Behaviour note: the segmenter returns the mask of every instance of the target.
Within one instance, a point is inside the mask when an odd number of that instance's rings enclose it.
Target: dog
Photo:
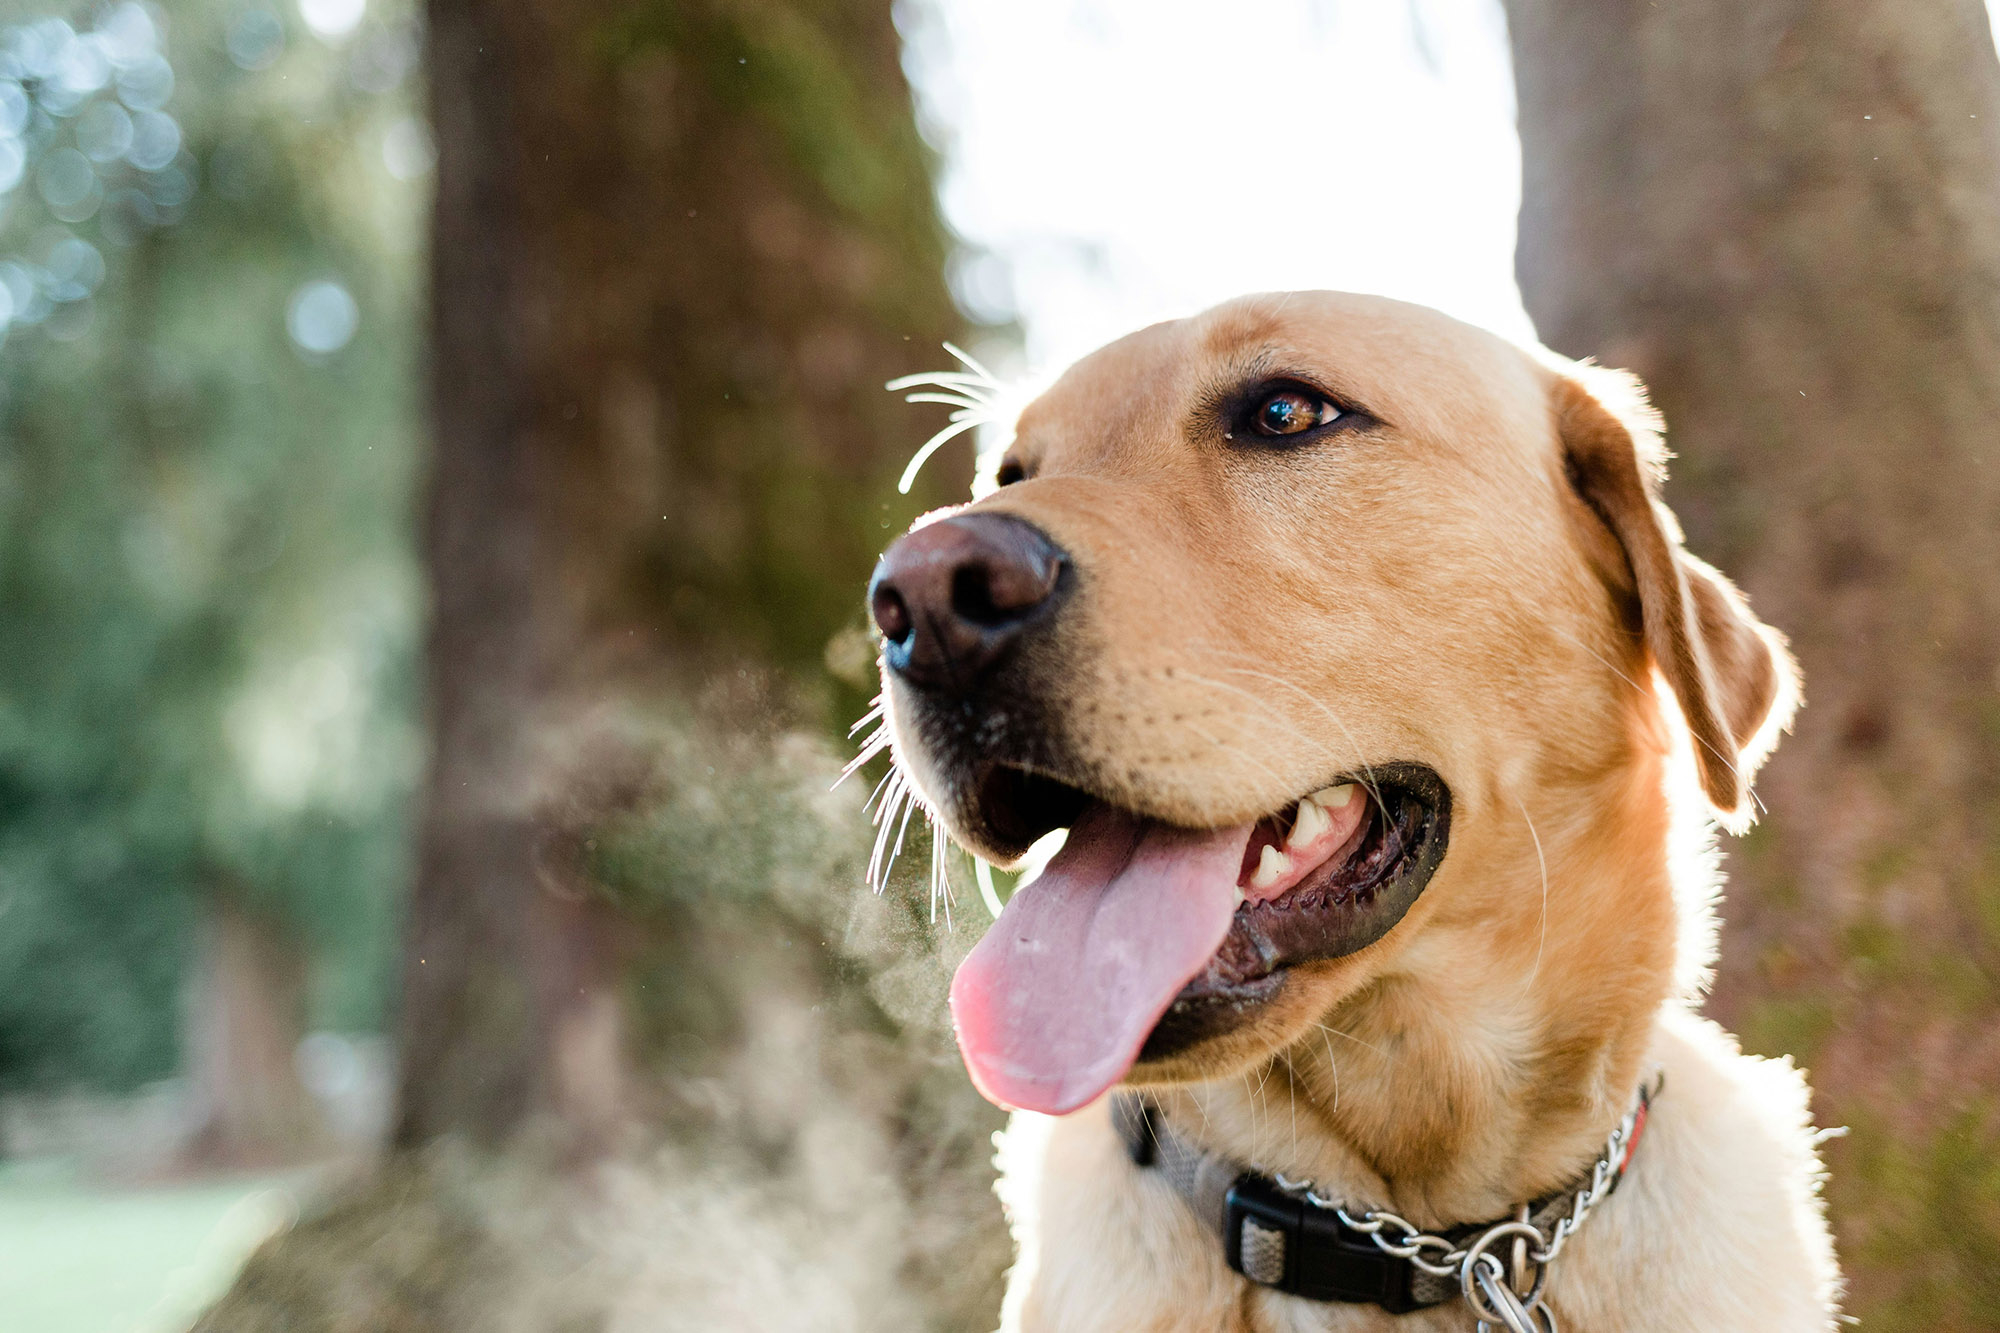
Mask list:
[[[1129,335],[1080,361],[1023,411],[981,499],[924,517],[882,557],[870,591],[894,761],[944,832],[978,857],[1005,868],[1065,828],[1063,849],[1018,890],[955,975],[950,997],[959,1044],[979,1091],[1015,1113],[998,1149],[999,1189],[1018,1248],[1001,1317],[1007,1330],[1535,1329],[1816,1331],[1834,1326],[1840,1292],[1803,1076],[1787,1062],[1752,1058],[1695,1009],[1715,948],[1713,824],[1747,825],[1752,774],[1789,721],[1799,693],[1786,646],[1719,573],[1690,554],[1662,503],[1662,427],[1631,376],[1519,346],[1426,309],[1381,298],[1320,292],[1252,296]]]

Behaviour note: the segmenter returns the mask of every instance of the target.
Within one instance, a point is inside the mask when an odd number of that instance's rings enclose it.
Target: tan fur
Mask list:
[[[1555,1264],[1549,1300],[1566,1330],[1830,1328],[1838,1280],[1819,1203],[1803,1081],[1789,1066],[1751,1059],[1686,1008],[1710,940],[1705,857],[1683,837],[1700,792],[1731,822],[1747,819],[1749,780],[1796,698],[1789,659],[1724,579],[1686,553],[1658,492],[1658,433],[1630,379],[1530,353],[1429,311],[1380,299],[1315,293],[1250,298],[1133,335],[1084,360],[1023,413],[1009,456],[1028,476],[978,503],[1035,522],[1073,555],[1081,588],[1063,632],[1078,649],[1060,701],[1087,771],[1075,779],[1120,806],[1191,827],[1219,827],[1275,812],[1333,775],[1400,758],[1431,764],[1454,793],[1450,850],[1428,889],[1390,934],[1356,955],[1298,967],[1253,1023],[1169,1066],[1144,1067],[1176,1129],[1231,1155],[1431,1227],[1488,1219],[1573,1182],[1655,1069],[1669,1078],[1629,1179]],[[1025,1330],[1470,1329],[1458,1304],[1411,1316],[1304,1301],[1251,1286],[1225,1268],[1218,1243],[1161,1182],[1126,1161],[1100,1104],[1061,1120],[1018,1115],[1001,1151],[1002,1190],[1020,1247],[1004,1327]],[[1257,373],[1306,377],[1365,408],[1382,426],[1282,456],[1205,429],[1206,396]],[[903,761],[935,804],[944,781],[899,732]]]

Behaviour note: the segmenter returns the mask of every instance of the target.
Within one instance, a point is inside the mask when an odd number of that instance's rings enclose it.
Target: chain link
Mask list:
[[[1319,1197],[1310,1180],[1295,1182],[1276,1176],[1279,1187],[1317,1207],[1333,1210],[1343,1225],[1366,1236],[1384,1253],[1407,1261],[1420,1270],[1435,1277],[1458,1278],[1470,1249],[1477,1247],[1480,1238],[1475,1237],[1471,1246],[1456,1246],[1444,1237],[1427,1233],[1393,1212],[1378,1209],[1350,1215],[1343,1203]],[[1647,1102],[1643,1100],[1612,1129],[1603,1152],[1591,1168],[1590,1179],[1574,1193],[1568,1212],[1559,1218],[1549,1234],[1527,1221],[1500,1224],[1509,1228],[1523,1227],[1533,1232],[1537,1243],[1528,1249],[1527,1258],[1539,1268],[1550,1263],[1614,1186]],[[1426,1258],[1426,1251],[1439,1255],[1437,1259]]]

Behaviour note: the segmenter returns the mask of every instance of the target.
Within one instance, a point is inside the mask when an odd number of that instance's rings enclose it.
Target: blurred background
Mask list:
[[[1658,8],[1569,0],[690,0],[189,0],[3,4],[0,43],[0,1328],[68,1333],[281,1329],[991,1328],[1008,1251],[987,1163],[1000,1116],[970,1092],[948,1035],[944,982],[990,917],[970,863],[911,824],[882,894],[865,890],[879,758],[836,786],[875,690],[860,593],[876,553],[917,514],[965,495],[974,439],[947,444],[904,496],[897,475],[946,414],[882,392],[891,377],[951,366],[946,339],[1025,387],[1112,336],[1250,290],[1328,286],[1385,293],[1643,375],[1680,454],[1668,493],[1697,550],[1735,575],[1804,661],[1809,706],[1759,786],[1768,814],[1730,853],[1722,961],[1709,1008],[1759,1053],[1793,1055],[1813,1072],[1836,1221],[1856,1314],[1879,1329],[2000,1328],[2000,167],[2000,61],[1978,0],[1699,0]]]

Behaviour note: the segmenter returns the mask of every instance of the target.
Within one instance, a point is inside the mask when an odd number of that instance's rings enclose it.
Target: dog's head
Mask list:
[[[1053,1112],[1075,1109],[1123,1078],[1195,1078],[1232,1070],[1297,1040],[1328,1008],[1396,963],[1438,921],[1517,931],[1535,905],[1509,902],[1491,874],[1535,807],[1557,828],[1591,819],[1570,797],[1667,742],[1653,680],[1672,692],[1709,802],[1726,821],[1744,818],[1749,774],[1788,708],[1789,661],[1724,580],[1683,552],[1673,520],[1655,499],[1661,450],[1635,385],[1619,375],[1540,358],[1436,313],[1383,299],[1318,293],[1249,298],[1129,336],[1079,363],[1022,414],[989,497],[927,518],[886,553],[870,593],[884,648],[885,707],[901,765],[953,837],[982,857],[1008,864],[1049,831],[1069,829],[1064,849],[1011,903],[956,977],[952,999],[962,1047],[981,1090],[1005,1104]]]

